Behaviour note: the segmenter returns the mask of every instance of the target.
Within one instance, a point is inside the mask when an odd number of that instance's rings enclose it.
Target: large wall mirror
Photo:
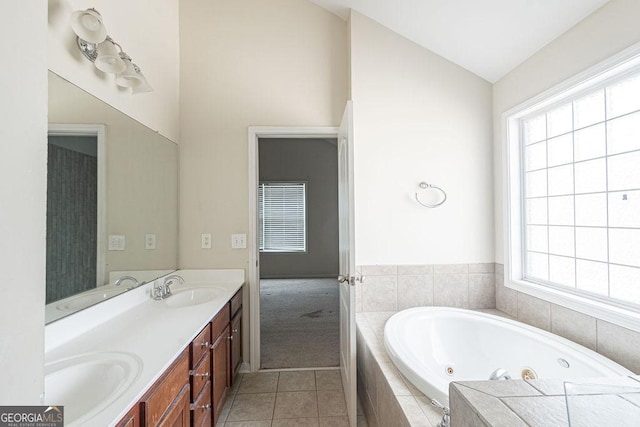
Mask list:
[[[177,190],[178,148],[176,144],[55,74],[49,71],[49,118],[47,200],[47,248],[46,319],[48,323],[115,296],[177,269]]]

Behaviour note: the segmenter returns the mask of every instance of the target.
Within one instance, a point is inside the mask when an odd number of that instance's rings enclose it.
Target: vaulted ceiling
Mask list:
[[[345,19],[351,8],[422,46],[491,82],[495,82],[544,46],[582,20],[610,0],[310,0],[314,3]]]

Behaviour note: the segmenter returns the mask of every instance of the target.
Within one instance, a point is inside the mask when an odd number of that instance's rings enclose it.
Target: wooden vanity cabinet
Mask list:
[[[143,397],[140,404],[141,417],[145,426],[156,426],[160,427],[169,426],[173,427],[190,425],[190,411],[189,398],[190,394],[189,375],[189,355],[186,349],[182,353]]]
[[[213,372],[212,396],[214,413],[214,422],[217,420],[224,405],[230,387],[229,378],[229,343],[230,341],[229,328],[230,321],[228,303],[214,318],[211,323],[212,329],[213,344],[211,348],[211,352]]]
[[[211,361],[211,325],[209,322],[191,343],[189,347],[190,359],[190,369],[189,373],[190,377],[191,395],[191,425],[195,427],[208,426],[212,426],[211,374],[212,370]]]
[[[129,411],[116,425],[116,427],[141,427],[140,418],[140,408],[138,403],[132,407]]]
[[[235,380],[242,361],[242,287],[201,331],[144,396],[142,400],[129,411],[116,426],[121,427],[191,426],[195,427],[214,426],[222,410],[231,386]]]
[[[230,358],[229,381],[230,387],[234,384],[240,367],[242,362],[242,330],[241,326],[242,318],[242,287],[232,298],[229,303],[231,320],[230,327]]]

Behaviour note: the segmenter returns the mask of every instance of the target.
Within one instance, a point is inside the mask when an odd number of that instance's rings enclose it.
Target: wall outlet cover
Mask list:
[[[232,249],[243,249],[247,247],[246,240],[246,234],[233,234],[231,237],[231,245]]]
[[[154,234],[146,234],[145,237],[145,249],[150,250],[156,249],[156,235]]]
[[[108,250],[113,251],[124,251],[125,249],[125,236],[123,235],[109,235],[108,242]]]
[[[212,245],[212,235],[209,233],[203,233],[201,236],[201,248],[206,249],[211,249]]]

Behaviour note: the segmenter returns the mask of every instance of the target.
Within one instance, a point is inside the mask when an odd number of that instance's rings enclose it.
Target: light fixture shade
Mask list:
[[[121,87],[132,88],[136,86],[141,84],[141,79],[136,71],[135,66],[127,56],[123,54],[123,60],[125,64],[125,68],[116,78],[115,83]]]
[[[132,88],[132,94],[142,93],[147,92],[151,92],[154,90],[150,85],[144,76],[139,70],[138,73],[141,79],[141,83]]]
[[[122,87],[131,88],[133,94],[144,92],[150,92],[154,90],[149,84],[144,76],[136,65],[131,62],[131,58],[125,53],[121,51],[120,56],[126,65],[125,70],[118,75],[115,80],[116,84]]]
[[[107,38],[108,39],[99,44],[97,48],[97,56],[95,62],[95,67],[106,73],[113,73],[117,74],[122,72],[126,69],[126,65],[119,55],[118,50],[111,39]]]
[[[76,35],[88,42],[97,44],[103,42],[107,36],[107,32],[102,20],[101,15],[94,9],[87,9],[73,12],[71,16],[71,26]]]

